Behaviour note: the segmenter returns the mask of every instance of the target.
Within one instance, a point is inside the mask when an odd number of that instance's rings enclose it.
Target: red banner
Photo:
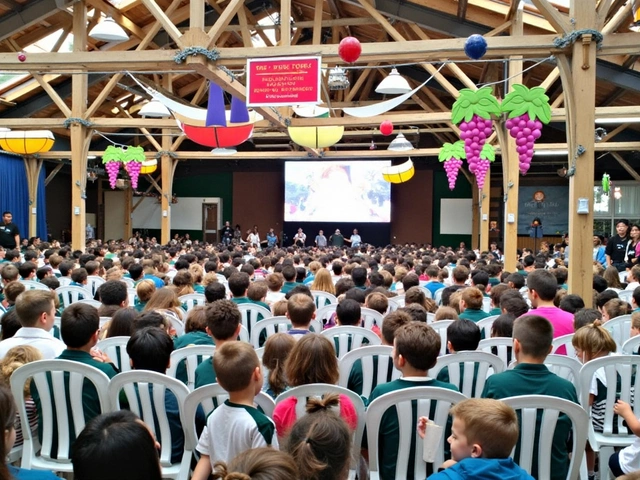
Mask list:
[[[320,87],[321,57],[280,57],[269,59],[248,59],[247,64],[247,106],[285,106],[307,104],[320,104]]]

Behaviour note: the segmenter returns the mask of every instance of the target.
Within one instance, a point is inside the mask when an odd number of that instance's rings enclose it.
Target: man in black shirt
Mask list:
[[[12,221],[12,213],[7,211],[3,212],[3,222],[0,226],[0,245],[7,249],[15,249],[20,243],[20,233],[18,227]]]
[[[612,236],[607,243],[605,251],[607,266],[613,266],[617,268],[620,273],[626,270],[626,263],[625,259],[629,237],[628,233],[629,221],[626,219],[621,219],[617,221],[616,226],[617,235]]]

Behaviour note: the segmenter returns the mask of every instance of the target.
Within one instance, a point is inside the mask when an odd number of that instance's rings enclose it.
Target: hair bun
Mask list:
[[[339,404],[339,395],[334,393],[330,394],[326,394],[323,398],[314,397],[310,397],[307,402],[306,409],[307,413],[313,413],[324,410],[327,410],[333,407],[337,407]]]
[[[592,322],[593,327],[599,327],[603,326],[603,321],[599,319],[597,319]]]

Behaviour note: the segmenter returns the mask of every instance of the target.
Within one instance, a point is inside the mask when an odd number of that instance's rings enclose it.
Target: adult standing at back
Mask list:
[[[357,229],[353,229],[353,233],[349,239],[345,240],[350,243],[351,247],[356,248],[360,246],[362,241]]]
[[[527,280],[528,295],[534,310],[529,313],[546,318],[553,325],[553,339],[574,332],[574,327],[573,322],[574,318],[573,314],[564,311],[554,305],[554,301],[558,285],[556,277],[549,270],[538,269],[533,271],[528,275]],[[560,347],[557,353],[562,354],[566,354],[565,347]]]
[[[629,221],[626,219],[619,219],[616,224],[616,230],[617,234],[611,237],[607,243],[605,250],[606,260],[607,266],[614,266],[620,272],[626,271],[626,258],[627,246],[629,242]]]
[[[303,228],[298,228],[298,229],[297,233],[293,236],[294,245],[301,247],[305,247],[306,237],[306,233],[305,235],[302,229]]]
[[[344,244],[345,239],[344,238],[339,229],[336,229],[333,235],[331,235],[329,239],[330,243],[331,246],[335,246],[342,247]]]
[[[315,243],[317,247],[322,248],[327,246],[327,241],[326,237],[323,232],[323,230],[319,230],[318,234],[315,238]]]
[[[0,245],[6,249],[15,249],[20,243],[20,233],[18,228],[16,224],[12,223],[13,216],[11,212],[5,211],[3,214],[3,222],[0,226]]]

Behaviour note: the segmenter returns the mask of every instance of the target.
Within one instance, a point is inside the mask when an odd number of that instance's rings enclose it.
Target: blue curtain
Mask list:
[[[29,232],[28,225],[30,210],[28,186],[25,167],[22,157],[4,154],[0,153],[0,214],[5,211],[11,211],[13,215],[13,221],[19,228],[21,238],[28,237]],[[45,178],[45,169],[41,168],[38,186],[37,212],[38,216],[37,225],[37,235],[42,239],[47,241],[46,203],[44,182]]]

